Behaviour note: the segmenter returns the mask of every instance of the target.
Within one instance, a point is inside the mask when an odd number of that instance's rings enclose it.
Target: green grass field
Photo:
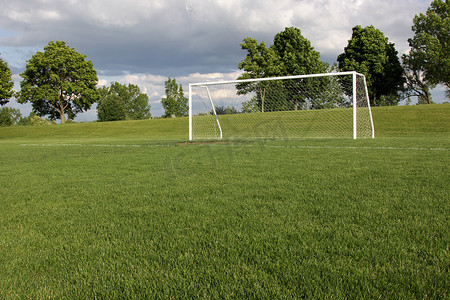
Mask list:
[[[450,104],[374,108],[376,139],[315,139],[234,141],[219,143],[187,143],[187,118],[58,125],[44,127],[0,127],[0,299],[48,299],[109,298],[118,299],[191,298],[290,299],[294,298],[449,299],[450,235]]]

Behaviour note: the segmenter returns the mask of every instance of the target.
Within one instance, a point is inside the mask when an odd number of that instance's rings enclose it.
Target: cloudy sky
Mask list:
[[[415,0],[0,0],[0,51],[2,59],[6,61],[14,74],[17,90],[27,60],[51,41],[62,40],[77,51],[87,56],[97,70],[100,84],[107,85],[113,81],[138,84],[150,97],[152,115],[158,116],[164,113],[159,102],[164,94],[164,82],[168,77],[175,78],[187,90],[188,83],[235,79],[239,73],[237,65],[247,54],[239,48],[244,37],[252,37],[271,45],[276,33],[283,31],[285,27],[294,26],[301,30],[303,36],[310,40],[314,48],[321,53],[322,60],[331,63],[335,62],[338,54],[342,53],[352,33],[352,27],[372,25],[381,30],[395,45],[400,54],[408,50],[407,39],[413,36],[411,29],[413,17],[417,14],[425,12],[431,1]],[[96,119],[94,107],[92,111],[78,116],[79,122]],[[31,106],[22,106],[12,101],[9,106],[21,108],[23,114],[28,115]]]

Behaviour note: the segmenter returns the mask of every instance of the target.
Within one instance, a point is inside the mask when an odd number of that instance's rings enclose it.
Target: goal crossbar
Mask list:
[[[271,77],[262,78],[244,79],[238,80],[222,81],[210,82],[196,83],[192,83],[188,86],[196,86],[215,85],[234,84],[252,82],[270,81],[281,80],[300,79],[318,77],[340,76],[347,75],[352,75],[354,74],[364,76],[364,75],[355,71],[345,71],[347,72],[325,73],[312,74],[302,75],[293,75],[289,76]]]

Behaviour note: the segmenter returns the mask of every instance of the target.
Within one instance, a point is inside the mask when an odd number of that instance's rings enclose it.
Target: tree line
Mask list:
[[[366,76],[370,101],[372,105],[395,105],[405,98],[418,97],[418,103],[432,103],[430,91],[440,83],[447,87],[446,95],[450,98],[450,64],[449,51],[450,29],[449,18],[450,6],[448,0],[433,0],[425,14],[415,15],[412,28],[414,36],[408,40],[410,51],[399,58],[396,48],[381,31],[372,26],[363,27],[355,26],[348,44],[337,58],[337,65],[331,66],[320,60],[320,53],[313,48],[310,41],[301,35],[300,28],[290,27],[275,35],[273,44],[269,46],[250,37],[245,38],[241,44],[241,49],[247,52],[246,57],[237,65],[243,72],[239,79],[243,79],[321,73],[333,71],[356,71]],[[74,119],[77,114],[90,109],[93,104],[97,102],[98,121],[107,121],[133,119],[147,119],[151,117],[148,96],[140,91],[139,87],[133,84],[125,85],[115,82],[108,87],[97,87],[98,77],[91,61],[86,60],[86,56],[69,47],[62,41],[48,43],[43,52],[38,51],[27,63],[25,71],[21,75],[20,91],[14,92],[11,72],[7,64],[0,57],[0,105],[5,105],[14,96],[18,103],[32,103],[33,114],[26,118],[22,118],[18,110],[5,107],[0,110],[0,125],[18,123],[36,122],[36,119],[46,116],[52,121],[59,119],[63,123]],[[165,84],[165,97],[160,101],[166,113],[162,117],[178,117],[187,115],[187,99],[184,95],[182,86],[177,84],[175,79],[168,78]],[[256,93],[255,98],[250,102],[243,104],[243,112],[271,110],[280,110],[264,102],[267,89],[262,83],[256,84],[237,84],[238,94]],[[285,109],[302,109],[306,100],[296,95],[286,95]],[[330,90],[337,86],[337,82],[323,82]],[[328,103],[319,103],[326,107]],[[228,112],[224,107],[224,113]]]
[[[450,8],[449,1],[434,0],[425,14],[416,15],[414,19],[412,29],[414,36],[408,40],[410,52],[402,55],[400,60],[394,44],[390,42],[383,32],[373,26],[362,27],[356,25],[352,30],[352,35],[342,53],[337,56],[337,65],[331,66],[320,60],[320,53],[311,46],[311,42],[302,36],[300,29],[293,27],[286,28],[275,36],[272,45],[268,46],[263,42],[259,43],[255,38],[246,37],[240,47],[248,54],[237,66],[245,72],[237,79],[244,79],[321,73],[325,73],[335,69],[339,71],[356,71],[365,75],[367,82],[370,101],[372,105],[396,105],[404,98],[418,97],[418,103],[432,103],[430,90],[440,83],[447,87],[447,97],[449,97],[450,83],[450,60],[449,51],[450,31],[449,16]],[[244,110],[249,111],[255,111],[280,110],[280,107],[271,107],[266,104],[269,90],[266,83],[241,83],[236,86],[239,94],[246,94],[252,92],[257,95],[251,101],[243,104]],[[280,104],[291,109],[298,109],[304,106],[306,100],[299,97],[288,96],[288,103]],[[332,81],[327,83],[325,79],[320,83],[324,89],[332,90],[337,87]],[[307,80],[303,80],[302,85],[313,84]]]
[[[27,63],[25,71],[20,75],[23,79],[20,84],[21,90],[14,93],[11,72],[7,64],[0,57],[0,105],[6,105],[11,97],[16,97],[17,102],[22,104],[31,102],[33,111],[29,117],[22,117],[18,109],[5,107],[0,110],[0,125],[27,124],[52,124],[51,121],[60,120],[62,124],[72,121],[78,113],[89,110],[93,104],[97,102],[97,113],[98,121],[138,120],[151,118],[149,99],[147,93],[142,93],[139,87],[133,84],[126,85],[113,81],[110,86],[97,87],[98,80],[97,73],[91,61],[86,60],[86,56],[79,53],[62,41],[51,42],[45,47],[43,52],[38,51]],[[163,117],[178,117],[187,115],[187,99],[184,95],[182,87],[178,85],[174,79],[169,78],[165,83],[166,87],[166,96],[161,101],[166,113]],[[50,121],[41,118],[46,115]]]

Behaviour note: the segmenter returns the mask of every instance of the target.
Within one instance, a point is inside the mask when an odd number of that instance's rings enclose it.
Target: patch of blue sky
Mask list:
[[[13,74],[19,74],[25,70],[26,62],[38,51],[42,51],[43,49],[39,47],[31,46],[23,47],[7,46],[3,46],[0,38],[0,52],[3,60],[7,62]]]
[[[1,28],[0,29],[0,38],[15,36],[18,36],[19,34],[18,32],[5,30]]]

